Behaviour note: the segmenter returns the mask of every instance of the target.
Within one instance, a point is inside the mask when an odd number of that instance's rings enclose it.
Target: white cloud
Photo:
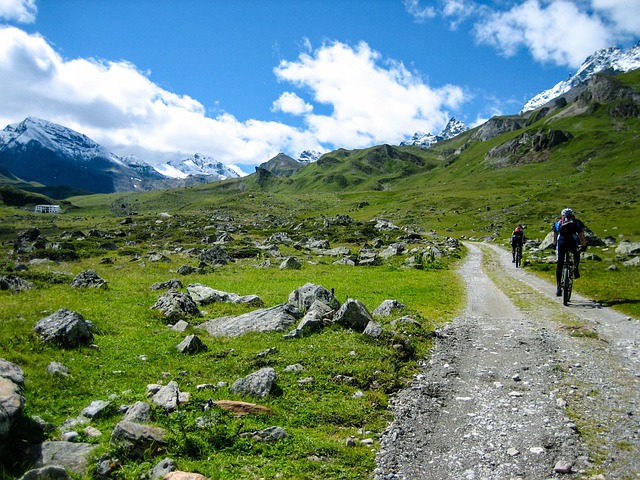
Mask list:
[[[606,46],[610,46],[613,41],[612,34],[600,18],[580,10],[575,3],[565,0],[554,0],[547,2],[541,2],[537,0],[528,0],[506,12],[494,12],[476,25],[475,31],[478,41],[494,46],[507,56],[513,55],[522,47],[527,47],[534,59],[540,62],[577,67],[593,52]]]
[[[300,115],[308,113],[313,110],[313,106],[307,103],[294,92],[284,92],[277,100],[273,102],[272,111],[281,111],[285,113],[289,113],[295,115]]]
[[[446,109],[455,108],[467,99],[459,87],[449,85],[432,89],[400,63],[384,59],[364,42],[354,47],[335,42],[313,51],[311,46],[294,61],[283,61],[274,71],[278,79],[311,93],[312,101],[307,102],[293,91],[286,92],[273,102],[271,109],[301,116],[306,126],[304,130],[274,121],[249,120],[242,122],[229,113],[207,118],[203,104],[188,96],[173,93],[161,88],[131,63],[88,59],[64,59],[42,36],[29,34],[15,27],[0,27],[0,126],[21,121],[28,116],[40,117],[80,131],[120,155],[135,154],[152,164],[200,153],[209,155],[226,164],[257,165],[282,152],[295,156],[307,149],[322,151],[338,147],[359,148],[382,143],[397,143],[416,130],[440,131],[449,119]],[[315,114],[313,103],[322,104],[332,111],[329,115]]]
[[[311,92],[314,101],[332,107],[331,115],[307,114],[305,118],[310,130],[320,142],[351,148],[355,148],[382,143],[395,143],[403,139],[409,131],[441,131],[448,119],[447,108],[456,108],[467,99],[461,88],[450,85],[435,89],[428,86],[415,74],[409,71],[400,63],[382,60],[381,55],[363,42],[354,47],[338,42],[323,46],[315,51],[301,54],[296,61],[282,61],[275,71],[278,78]]]
[[[34,23],[36,19],[37,11],[35,0],[0,0],[0,19],[7,21],[13,21],[26,24]]]
[[[640,32],[640,1],[636,0],[592,0],[592,4],[593,8],[609,21],[612,22],[614,29],[622,34],[629,34],[630,38],[637,40],[637,36]]]
[[[229,164],[260,164],[284,150],[294,155],[306,149],[325,150],[311,134],[281,123],[252,120],[243,123],[228,113],[213,118],[207,117],[203,105],[189,96],[176,94],[162,89],[130,63],[82,59],[64,60],[40,35],[30,35],[15,27],[0,27],[0,126],[20,121],[29,116],[40,117],[78,130],[119,154],[135,154],[152,163],[203,153]]]
[[[422,7],[419,0],[404,0],[404,5],[407,12],[415,18],[418,23],[421,23],[428,19],[432,18],[436,16],[436,12],[435,8],[431,7]]]

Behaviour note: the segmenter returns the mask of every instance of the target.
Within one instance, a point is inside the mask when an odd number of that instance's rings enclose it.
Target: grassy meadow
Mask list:
[[[276,232],[287,232],[296,242],[318,237],[357,252],[378,236],[386,246],[397,241],[404,231],[379,232],[373,226],[377,217],[420,232],[424,241],[449,238],[495,242],[506,247],[515,224],[524,223],[528,238],[542,240],[563,207],[570,206],[597,237],[640,242],[640,117],[614,115],[616,104],[594,104],[582,113],[568,115],[570,106],[543,117],[532,116],[523,130],[507,132],[483,143],[472,139],[477,128],[430,148],[380,146],[361,150],[332,152],[288,178],[246,178],[162,191],[80,196],[64,199],[62,215],[49,216],[30,213],[34,205],[0,206],[0,274],[12,273],[19,263],[47,256],[52,262],[33,265],[19,275],[37,288],[18,293],[0,290],[0,357],[17,364],[26,371],[26,416],[38,416],[57,427],[96,400],[112,400],[110,414],[92,423],[104,434],[92,439],[81,432],[81,440],[99,445],[96,456],[108,454],[122,461],[116,478],[137,479],[162,459],[157,456],[134,462],[110,446],[109,435],[121,417],[118,407],[146,399],[146,385],[174,380],[193,397],[174,414],[153,411],[153,422],[170,431],[167,453],[182,470],[197,471],[211,479],[260,478],[368,478],[373,470],[377,440],[390,419],[389,397],[419,371],[418,362],[429,354],[434,330],[464,310],[465,291],[455,269],[465,250],[427,264],[423,270],[404,268],[404,257],[393,257],[374,267],[349,267],[290,245],[280,247],[282,254],[299,257],[301,270],[280,270],[274,258],[270,267],[257,268],[268,256],[255,246]],[[231,339],[213,338],[194,327],[204,320],[247,312],[251,307],[226,304],[204,305],[202,317],[189,319],[193,327],[183,335],[168,328],[152,306],[162,292],[150,290],[152,284],[173,278],[243,295],[256,294],[270,307],[286,302],[290,292],[310,281],[334,290],[338,300],[359,299],[371,312],[386,298],[405,303],[407,309],[381,322],[388,333],[376,340],[335,326],[300,339],[283,339],[281,334],[251,334]],[[614,246],[589,249],[602,259],[582,261],[582,277],[575,284],[576,291],[640,319],[640,268],[625,267]],[[227,387],[197,391],[196,385],[233,381],[267,365],[278,371],[277,392],[260,402],[275,414],[234,417],[220,409],[200,410],[209,399],[256,400],[234,397]],[[75,310],[96,325],[95,348],[60,349],[40,343],[32,331],[36,322],[61,308]],[[237,261],[183,277],[176,273],[181,265],[197,266],[198,260],[190,251],[203,248],[202,238],[225,230],[235,239],[226,246]],[[534,133],[562,130],[572,139],[549,150],[533,151],[524,145],[500,166],[487,160],[488,151],[520,136],[524,130]],[[47,239],[57,240],[63,232],[82,232],[85,237],[72,250],[42,251],[17,256],[12,249],[18,233],[36,226]],[[0,478],[13,479],[22,469],[16,452],[36,434],[26,419],[16,442],[0,444]],[[68,287],[74,276],[90,267],[109,283],[106,290],[78,290]],[[273,445],[238,436],[274,425],[282,426],[290,435]],[[195,355],[180,355],[175,347],[187,333],[197,333],[209,349]],[[555,266],[525,253],[525,267],[552,281]],[[46,373],[48,363],[56,360],[69,367],[69,377],[53,377]],[[410,314],[422,326],[391,327],[391,320]],[[618,77],[621,82],[639,90],[640,71]],[[286,374],[285,367],[299,362],[305,371]],[[151,253],[164,253],[169,262],[150,262]],[[196,425],[197,417],[208,417],[211,426],[203,430]],[[346,215],[354,222],[342,224],[326,220]],[[93,228],[108,234],[106,239],[87,236]],[[106,241],[118,244],[113,252],[100,247]],[[354,378],[346,384],[333,380],[340,375]],[[356,446],[345,445],[348,437],[356,437]]]

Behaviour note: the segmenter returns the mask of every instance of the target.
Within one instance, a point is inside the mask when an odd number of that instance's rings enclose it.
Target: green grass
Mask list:
[[[109,435],[120,418],[118,406],[146,399],[146,385],[177,380],[182,391],[192,392],[192,401],[168,417],[155,410],[153,421],[169,431],[169,447],[165,455],[136,461],[124,458],[118,478],[133,478],[151,468],[164,456],[171,456],[182,469],[201,472],[209,478],[316,478],[362,478],[371,475],[375,454],[370,445],[345,446],[346,437],[378,439],[390,419],[388,396],[406,384],[418,370],[417,361],[429,353],[433,329],[461,312],[464,290],[451,269],[457,258],[440,261],[431,268],[420,270],[402,268],[402,259],[394,259],[378,267],[352,267],[333,265],[335,258],[310,256],[291,247],[281,247],[284,254],[296,254],[303,262],[302,270],[280,270],[276,260],[270,268],[256,268],[261,258],[240,259],[202,274],[178,277],[177,267],[198,262],[183,251],[198,245],[215,216],[228,209],[220,207],[205,216],[176,214],[156,224],[156,217],[135,217],[136,225],[123,227],[113,214],[98,216],[37,216],[25,213],[2,225],[3,240],[13,238],[22,225],[38,226],[47,238],[56,238],[64,231],[84,231],[97,226],[121,246],[119,252],[101,251],[97,245],[107,239],[88,237],[79,243],[77,260],[33,266],[21,276],[35,283],[35,289],[14,294],[0,290],[0,348],[3,358],[19,365],[26,373],[26,416],[36,415],[59,427],[68,418],[77,416],[93,399],[113,400],[111,414],[91,423],[104,433],[97,439],[88,439],[81,431],[81,439],[99,444],[98,453],[121,454],[109,444]],[[239,338],[211,338],[202,330],[191,328],[207,345],[207,351],[194,355],[180,355],[175,347],[185,336],[168,328],[158,313],[151,309],[161,292],[150,290],[151,284],[179,277],[184,285],[197,282],[228,292],[259,295],[269,307],[286,302],[291,291],[310,281],[333,289],[341,303],[350,298],[361,300],[371,312],[385,299],[397,299],[409,307],[401,314],[411,314],[423,327],[405,327],[394,334],[387,318],[381,320],[388,333],[378,340],[336,326],[300,339],[284,340],[281,333],[245,335]],[[329,236],[336,247],[345,238],[355,252],[367,239],[365,224],[315,230],[317,218],[298,219],[287,226],[253,226],[242,208],[232,214],[243,226],[230,250],[264,239],[274,231],[288,230],[293,238],[306,237],[311,233]],[[32,331],[36,322],[63,307],[76,311],[96,325],[95,348],[87,347],[65,350],[41,343]],[[279,374],[276,393],[261,401],[234,396],[226,389],[196,391],[198,384],[232,382],[265,366],[273,367]],[[215,408],[203,413],[200,408],[210,399],[237,399],[262,404],[273,410],[276,415],[235,418]],[[239,433],[260,430],[273,425],[283,426],[290,436],[275,444],[263,444],[239,437]],[[79,290],[68,287],[72,277],[91,267],[109,284],[105,290]],[[194,325],[207,319],[247,312],[251,307],[225,304],[203,305],[204,317],[189,319]],[[0,450],[0,458],[6,479],[18,474],[14,450],[5,444]],[[54,360],[70,368],[68,378],[50,377],[45,368]],[[210,415],[213,427],[204,431],[196,426],[196,418]],[[164,252],[172,262],[149,262],[148,255],[152,252]],[[0,270],[9,271],[18,260],[6,254]],[[285,366],[302,363],[304,373],[284,373]],[[354,378],[349,384],[333,381],[338,374]],[[88,211],[101,212],[97,202],[87,207]],[[297,380],[309,377],[315,381],[301,386]],[[301,222],[306,225],[301,234],[292,228]],[[255,356],[268,349],[274,349],[264,359]],[[123,238],[114,234],[121,229],[127,233]],[[100,263],[107,256],[113,263]],[[135,245],[124,243],[135,237]]]

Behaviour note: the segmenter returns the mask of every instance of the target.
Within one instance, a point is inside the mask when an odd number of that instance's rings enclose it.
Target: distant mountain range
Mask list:
[[[9,125],[0,133],[0,183],[18,184],[23,180],[33,188],[50,187],[64,187],[92,193],[106,193],[176,187],[240,177],[242,172],[205,155],[197,153],[193,156],[156,165],[149,164],[134,156],[120,157],[86,136],[66,127],[34,117],[29,117],[20,123]],[[597,73],[617,74],[640,68],[640,43],[624,53],[618,48],[604,49],[589,56],[575,74],[552,88],[535,96],[524,107],[523,112],[540,108],[560,96],[572,100],[584,90],[589,79]],[[297,160],[282,153],[257,167],[257,171],[278,176],[289,176],[310,163],[316,162],[322,156],[318,151],[304,151]],[[428,148],[439,142],[453,138],[470,129],[463,123],[452,117],[439,135],[417,132],[410,138],[400,143],[400,146],[416,146]],[[504,119],[497,123],[490,121],[478,130],[476,136],[489,138],[505,128]]]
[[[568,79],[560,82],[550,89],[543,92],[535,96],[524,105],[522,112],[534,110],[543,106],[549,102],[586,83],[593,75],[600,72],[612,75],[623,73],[640,68],[640,42],[625,52],[615,47],[604,49],[596,52],[587,58],[574,74],[570,75]]]

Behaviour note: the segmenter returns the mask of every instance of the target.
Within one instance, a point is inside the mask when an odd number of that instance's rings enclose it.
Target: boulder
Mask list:
[[[242,296],[238,294],[221,291],[201,284],[189,284],[187,290],[196,303],[203,305],[218,302],[222,302],[238,304],[245,304],[260,307],[264,305],[264,303],[262,299],[256,295],[248,295]]]
[[[158,290],[177,289],[175,290],[182,288],[183,286],[180,280],[176,279],[170,279],[170,280],[163,282],[154,283],[150,288],[152,289],[150,290]]]
[[[89,269],[78,274],[71,283],[71,288],[107,288],[107,282],[99,277],[94,269]]]
[[[123,420],[127,422],[145,423],[150,421],[150,413],[151,407],[147,402],[138,401],[134,404],[128,408]]]
[[[95,418],[99,418],[105,415],[110,405],[110,402],[101,400],[95,400],[97,401],[92,401],[90,405],[82,410],[81,414],[86,417],[91,419]]]
[[[172,289],[159,297],[155,304],[150,308],[158,310],[162,313],[165,319],[165,323],[170,323],[178,320],[186,316],[198,316],[201,314],[196,304],[190,295]]]
[[[323,287],[312,283],[306,283],[306,284],[298,288],[290,293],[288,299],[288,303],[294,305],[301,311],[306,312],[316,300],[318,300],[333,309],[339,308],[340,304],[334,296],[333,291],[330,291]]]
[[[170,458],[165,458],[157,464],[150,473],[150,477],[152,480],[159,479],[164,479],[166,475],[177,470],[177,467],[174,461]]]
[[[229,317],[223,317],[205,322],[199,325],[198,328],[204,328],[211,336],[218,337],[236,337],[252,331],[259,332],[286,331],[295,325],[302,316],[301,312],[294,305],[288,304],[283,304],[277,306],[263,309],[259,309],[239,316]]]
[[[25,473],[19,480],[71,480],[71,478],[66,471],[64,467],[57,465],[49,466],[37,469],[31,470]]]
[[[640,255],[640,242],[630,242],[626,240],[622,240],[619,244],[615,251],[619,255],[625,256],[636,255]]]
[[[93,452],[98,446],[85,443],[74,443],[62,441],[51,441],[35,445],[28,449],[26,455],[26,464],[36,468],[41,468],[55,465],[63,467],[68,471],[81,476],[88,473],[89,460]]]
[[[302,266],[300,262],[294,257],[287,257],[280,265],[279,267],[281,270],[285,270],[289,269],[294,270],[298,270],[302,268]]]
[[[187,354],[193,354],[197,353],[201,351],[207,351],[207,346],[195,335],[189,335],[176,347],[179,352]]]
[[[247,376],[239,379],[234,382],[230,390],[233,393],[239,395],[249,395],[260,398],[268,396],[277,377],[276,371],[272,368],[268,367],[262,369]]]
[[[142,459],[147,452],[150,455],[154,455],[163,451],[166,445],[166,431],[159,427],[131,422],[121,421],[116,426],[113,431],[111,438],[112,444],[125,450],[127,455],[131,458],[136,459]]]
[[[166,386],[162,386],[152,398],[152,402],[163,407],[165,411],[174,411],[180,401],[180,393],[178,384],[174,381],[170,381]]]
[[[232,261],[232,257],[228,254],[224,247],[218,245],[212,248],[203,250],[200,254],[199,259],[203,262],[209,265],[215,266],[220,265],[218,266],[225,265]]]
[[[384,300],[373,312],[373,316],[384,317],[389,316],[396,310],[400,310],[406,308],[405,305],[396,300]]]
[[[54,343],[64,347],[73,347],[90,344],[93,340],[93,335],[91,331],[92,325],[80,314],[68,309],[64,308],[42,319],[35,325],[34,330],[42,339],[45,343]]]
[[[0,290],[8,290],[16,292],[33,289],[34,285],[30,282],[26,281],[15,275],[10,274],[8,275],[0,275]]]
[[[0,438],[6,437],[11,428],[21,413],[25,405],[24,388],[24,374],[21,368],[17,365],[0,358]]]
[[[334,316],[333,321],[340,325],[354,330],[360,333],[364,332],[367,326],[373,319],[371,315],[361,301],[357,300],[349,299],[339,309]]]

